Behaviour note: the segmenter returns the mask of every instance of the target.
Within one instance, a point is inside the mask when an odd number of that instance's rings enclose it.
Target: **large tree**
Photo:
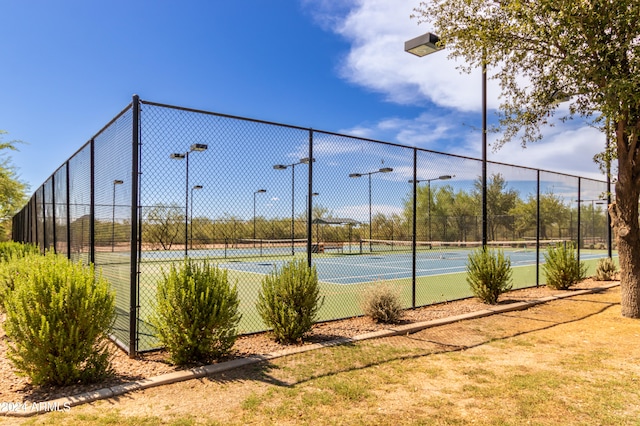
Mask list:
[[[16,141],[3,142],[1,137],[8,132],[0,129],[0,241],[7,240],[10,236],[10,225],[12,216],[24,205],[25,197],[26,185],[19,180],[15,169],[11,162],[11,157],[7,155],[7,151],[16,151]]]
[[[155,206],[150,207],[145,216],[145,220],[143,224],[143,241],[162,247],[165,250],[170,250],[172,246],[178,238],[179,234],[184,236],[184,216],[183,209],[175,204],[168,206],[161,203]]]
[[[504,236],[507,231],[512,231],[513,227],[511,211],[516,205],[519,195],[515,189],[509,189],[505,178],[499,172],[489,177],[487,181],[487,194],[488,236],[489,241],[493,241],[498,240],[498,230],[502,227]],[[474,180],[474,187],[473,194],[480,205],[482,197],[482,183],[481,179]]]
[[[636,0],[435,0],[422,3],[414,10],[419,20],[429,22],[452,57],[464,58],[469,68],[486,65],[502,88],[501,127],[504,142],[517,137],[524,144],[540,139],[542,126],[548,123],[558,107],[558,99],[563,96],[571,96],[570,113],[583,117],[609,134],[611,145],[599,158],[617,159],[616,200],[610,207],[613,228],[616,232],[621,273],[621,300],[623,316],[640,318],[640,229],[638,211],[640,188],[640,149],[638,138],[640,131],[640,3]]]

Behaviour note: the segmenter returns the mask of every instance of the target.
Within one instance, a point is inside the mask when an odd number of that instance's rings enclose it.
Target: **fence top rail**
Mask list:
[[[475,161],[482,161],[477,158],[416,147],[390,142],[344,134],[328,131],[281,123],[221,113],[154,102],[140,99],[141,104],[190,112],[215,116],[276,126],[330,135],[391,146],[410,149],[417,151]],[[45,182],[59,171],[72,158],[85,148],[88,144],[132,108],[134,102],[131,102],[97,132],[53,172]],[[533,171],[536,171],[595,182],[606,183],[606,180],[601,180],[569,174],[567,173],[536,168],[525,166],[487,160],[488,164],[512,167]]]
[[[457,154],[447,153],[439,151],[405,145],[376,139],[366,138],[328,131],[270,121],[227,114],[192,108],[154,102],[140,99],[140,103],[156,107],[174,109],[182,111],[209,115],[238,120],[258,123],[307,131],[340,137],[375,143],[401,148],[405,148],[433,154],[442,155],[468,160],[481,161],[481,159]],[[606,183],[606,180],[601,180],[573,175],[567,173],[542,169],[488,160],[486,162],[490,164],[512,167],[533,171],[537,171],[597,182]]]
[[[129,103],[128,105],[115,116],[97,132],[68,158],[61,165],[56,168],[53,172],[45,181],[41,186],[45,184],[50,179],[61,169],[67,165],[69,161],[85,148],[89,143],[95,139],[110,126],[121,117],[130,109],[132,108],[133,103]]]

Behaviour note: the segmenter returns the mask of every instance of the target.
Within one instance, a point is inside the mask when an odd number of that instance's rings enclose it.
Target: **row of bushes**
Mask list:
[[[500,295],[512,289],[512,272],[510,259],[500,250],[489,249],[485,247],[473,251],[468,257],[466,279],[473,294],[487,304],[496,304]],[[574,244],[558,244],[557,246],[549,247],[544,255],[543,273],[545,273],[548,287],[560,290],[566,290],[586,277],[586,265],[578,260],[577,253]],[[402,314],[402,309],[398,294],[390,286],[380,285],[370,289],[365,296],[362,308],[365,314],[378,322],[391,323],[396,322]],[[603,281],[609,281],[614,279],[618,268],[611,258],[604,258],[599,260],[596,266],[596,280]]]
[[[8,356],[19,371],[30,377],[33,383],[62,385],[100,380],[111,373],[108,339],[115,316],[115,301],[109,285],[93,267],[71,262],[63,256],[48,252],[42,257],[36,247],[14,243],[1,243],[0,248],[0,304],[6,314],[4,327],[10,342]],[[180,267],[172,265],[158,284],[156,305],[150,321],[156,328],[157,336],[176,364],[206,362],[226,356],[235,343],[240,319],[237,283],[230,284],[227,273],[206,261],[196,262],[187,258]],[[275,340],[283,343],[300,342],[311,329],[324,300],[321,296],[315,267],[310,267],[302,260],[294,260],[264,277],[256,305],[257,310],[266,325],[272,329]],[[500,294],[511,289],[511,261],[500,251],[480,249],[469,255],[467,280],[474,294],[487,303],[496,303]],[[574,246],[556,246],[546,252],[544,268],[550,288],[566,289],[585,277],[586,267],[577,260]],[[396,323],[403,314],[399,296],[390,286],[379,284],[371,287],[363,300],[363,312],[378,322]],[[597,279],[611,279],[617,270],[609,258],[598,263]]]
[[[470,254],[467,265],[467,280],[474,295],[486,303],[493,304],[497,303],[499,295],[512,289],[511,279],[512,275],[510,259],[504,256],[502,250],[493,250],[481,247]],[[586,265],[578,260],[575,244],[559,244],[553,247],[549,247],[544,255],[545,262],[542,266],[543,271],[546,276],[547,286],[554,289],[565,290],[569,288],[585,278],[587,269]],[[609,258],[604,258],[599,260],[596,266],[596,279],[603,281],[614,279],[617,269],[615,263]]]
[[[173,362],[179,364],[210,361],[225,356],[237,340],[237,326],[241,318],[238,309],[239,301],[236,283],[229,282],[226,270],[221,270],[207,262],[197,262],[187,259],[179,270],[173,265],[158,285],[156,312],[149,320],[155,326],[159,340],[169,353]],[[299,342],[311,329],[317,313],[323,302],[320,292],[315,266],[310,268],[303,260],[294,260],[264,277],[256,306],[258,312],[266,325],[272,329],[275,340],[284,343]]]
[[[9,342],[7,355],[20,374],[28,376],[35,385],[65,385],[99,381],[112,373],[108,343],[115,317],[115,297],[108,283],[93,267],[71,262],[66,257],[50,252],[42,256],[36,246],[2,242],[0,246],[0,305],[5,314],[4,329]],[[237,286],[229,283],[226,270],[221,270],[207,262],[196,262],[186,259],[181,267],[171,266],[158,284],[156,305],[150,321],[156,327],[157,336],[176,364],[211,361],[227,354],[235,342],[240,319]],[[308,268],[304,262],[294,261],[265,277],[256,307],[267,325],[273,329],[276,340],[283,342],[299,341],[309,331],[322,304],[315,268]]]
[[[181,363],[218,357],[231,347],[236,339],[235,328],[240,318],[237,312],[238,302],[236,288],[228,285],[225,271],[210,270],[206,262],[202,269],[188,259],[180,272],[173,267],[158,290],[160,308],[152,323],[159,329],[160,338],[171,354],[174,362]],[[276,341],[284,343],[298,342],[310,331],[323,301],[319,294],[319,286],[315,267],[310,267],[302,260],[294,261],[264,277],[256,306],[258,312],[266,325],[271,328]],[[496,304],[500,294],[512,288],[510,259],[501,251],[482,248],[475,251],[469,256],[467,266],[467,280],[473,293],[486,303]],[[545,254],[543,269],[547,279],[547,285],[555,289],[567,289],[586,277],[586,264],[578,261],[575,246],[568,244],[549,248]],[[399,321],[403,311],[400,296],[391,286],[380,283],[369,288],[363,298],[362,309],[365,314],[377,322],[392,323]],[[601,259],[597,266],[596,278],[600,280],[611,280],[616,272],[616,265],[609,259]],[[202,335],[215,329],[217,334]],[[207,280],[211,280],[211,285],[203,286]],[[199,288],[197,282],[202,283],[203,287]]]

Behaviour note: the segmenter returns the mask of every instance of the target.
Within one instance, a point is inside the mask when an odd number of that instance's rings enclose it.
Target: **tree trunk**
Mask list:
[[[616,232],[620,267],[621,299],[621,312],[623,316],[633,318],[640,318],[640,248],[639,201],[640,189],[636,179],[637,172],[635,164],[637,155],[635,148],[630,150],[626,143],[627,137],[624,123],[617,123],[618,165],[618,180],[616,184],[616,202],[610,205],[609,209],[613,228]]]

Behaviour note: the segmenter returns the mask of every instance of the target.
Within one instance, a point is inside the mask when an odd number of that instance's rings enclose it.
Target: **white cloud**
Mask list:
[[[542,141],[528,145],[525,149],[516,143],[507,144],[496,153],[490,153],[490,159],[497,161],[520,165],[552,171],[562,171],[569,174],[574,174],[601,180],[605,178],[600,172],[593,160],[594,155],[604,150],[605,140],[604,135],[596,129],[586,126],[571,128],[567,126],[559,126],[550,129]]]
[[[404,42],[432,29],[409,18],[417,2],[405,0],[355,0],[347,3],[334,0],[305,0],[311,11],[321,18],[325,28],[343,37],[352,45],[339,68],[340,76],[352,83],[383,94],[388,101],[403,104],[433,103],[439,108],[414,118],[389,117],[376,123],[358,125],[342,131],[357,136],[398,141],[399,143],[477,158],[481,157],[480,131],[464,125],[467,120],[479,121],[475,116],[481,109],[481,76],[479,70],[464,75],[456,68],[458,64],[447,56],[446,51],[420,58],[404,52]],[[584,125],[558,123],[555,128],[546,130],[545,139],[524,149],[515,141],[505,146],[496,153],[489,152],[488,159],[513,164],[604,179],[591,159],[604,146],[604,138],[598,131]],[[489,79],[487,92],[490,115],[499,105],[499,84]]]
[[[332,30],[343,37],[351,44],[351,48],[340,66],[340,73],[342,77],[353,83],[384,94],[389,101],[404,104],[411,104],[426,98],[441,106],[452,107],[464,111],[480,110],[481,105],[480,83],[481,79],[479,70],[468,74],[462,74],[455,68],[460,64],[449,58],[445,51],[424,58],[420,58],[404,52],[404,42],[430,30],[425,25],[418,26],[417,21],[409,18],[413,8],[417,5],[415,1],[379,0],[362,0],[352,3],[352,8],[342,16],[334,16]],[[489,100],[490,107],[497,107],[497,95]],[[490,82],[490,89],[495,84]],[[476,96],[469,95],[477,92]]]
[[[425,148],[438,148],[442,141],[460,132],[460,127],[454,124],[459,117],[452,118],[442,110],[440,115],[436,115],[431,112],[426,112],[415,118],[404,118],[394,117],[384,119],[379,122],[367,127],[360,125],[353,128],[340,130],[341,132],[362,137],[368,137],[388,140],[392,139],[403,145],[413,146]]]

